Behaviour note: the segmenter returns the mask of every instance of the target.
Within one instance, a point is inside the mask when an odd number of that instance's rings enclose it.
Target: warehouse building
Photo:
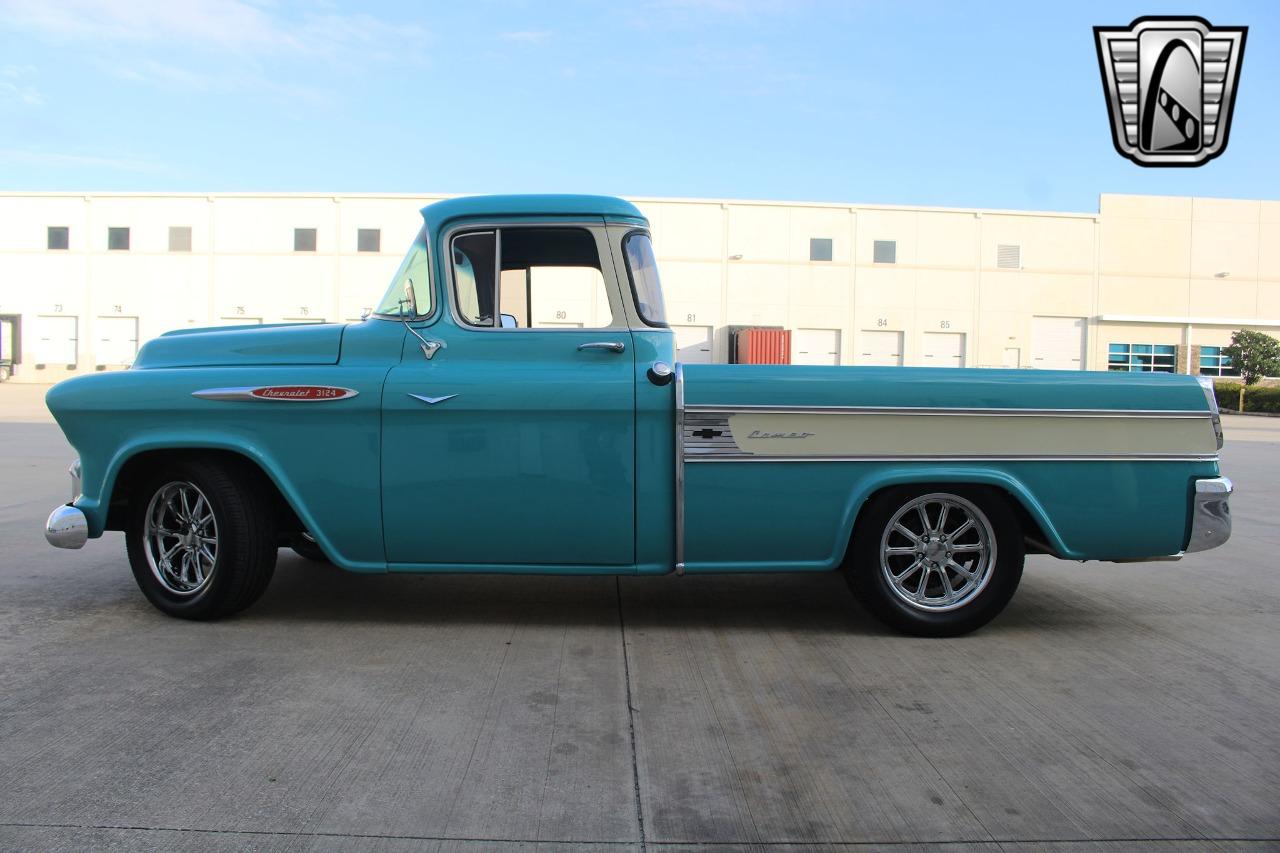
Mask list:
[[[1280,202],[1103,194],[1097,214],[716,200],[632,199],[650,219],[682,362],[728,361],[731,329],[759,326],[790,329],[790,359],[796,363],[999,367],[1233,373],[1221,352],[1235,329],[1252,328],[1280,335]],[[357,320],[377,300],[419,226],[418,209],[441,196],[293,194],[0,193],[0,365],[10,365],[14,381],[50,383],[72,374],[127,367],[141,343],[169,329],[228,324]],[[571,326],[583,322],[572,299],[555,316]]]

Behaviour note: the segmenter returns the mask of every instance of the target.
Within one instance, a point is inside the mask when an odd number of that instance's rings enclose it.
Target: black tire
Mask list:
[[[168,615],[197,621],[225,617],[251,605],[263,594],[273,575],[277,553],[274,511],[259,475],[248,466],[193,459],[176,462],[143,481],[131,497],[125,543],[134,577],[143,593],[154,606]],[[212,566],[198,560],[199,570],[182,562],[183,577],[177,577],[171,561],[156,560],[156,547],[147,540],[148,511],[157,513],[164,530],[185,525],[179,515],[160,508],[167,496],[176,496],[174,503],[179,505],[184,494],[198,506],[202,496],[207,502],[212,521],[193,533],[163,537],[160,547],[186,552],[186,536],[213,532]],[[198,548],[201,544],[193,538],[189,547]],[[186,518],[198,515],[193,511]]]
[[[912,485],[887,489],[871,499],[859,515],[844,574],[855,596],[879,621],[911,635],[932,637],[961,636],[987,624],[1007,606],[1021,579],[1025,556],[1024,539],[1018,519],[1005,494],[987,487],[946,484],[934,486]],[[949,507],[943,531],[929,529],[918,515],[921,502],[932,525],[942,517],[942,505]],[[896,517],[916,538],[910,538],[892,526]],[[952,539],[966,516],[975,524]],[[994,545],[994,551],[982,551],[984,541]],[[890,579],[889,574],[898,574],[899,584]]]
[[[305,534],[298,534],[291,537],[289,547],[299,556],[309,561],[326,564],[331,562],[317,543]]]

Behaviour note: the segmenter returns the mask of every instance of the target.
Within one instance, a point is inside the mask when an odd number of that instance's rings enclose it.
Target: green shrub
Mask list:
[[[1215,383],[1214,389],[1218,404],[1221,409],[1228,409],[1235,410],[1239,403],[1240,382],[1223,382],[1221,383]]]
[[[1280,413],[1280,387],[1255,386],[1245,392],[1245,412],[1256,412]],[[1238,405],[1240,386],[1238,382],[1215,383],[1215,392],[1220,408],[1225,409],[1235,410]]]

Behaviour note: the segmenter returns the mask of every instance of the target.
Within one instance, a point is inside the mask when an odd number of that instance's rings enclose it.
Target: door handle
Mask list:
[[[606,350],[616,353],[622,353],[625,349],[625,344],[621,342],[611,341],[584,342],[577,347],[578,351],[593,350],[595,349]]]

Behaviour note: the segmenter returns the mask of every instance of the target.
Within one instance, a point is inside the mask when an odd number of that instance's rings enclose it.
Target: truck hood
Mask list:
[[[150,341],[141,348],[133,365],[134,369],[219,366],[264,365],[317,365],[338,363],[345,324],[280,324],[203,328],[172,331]]]

